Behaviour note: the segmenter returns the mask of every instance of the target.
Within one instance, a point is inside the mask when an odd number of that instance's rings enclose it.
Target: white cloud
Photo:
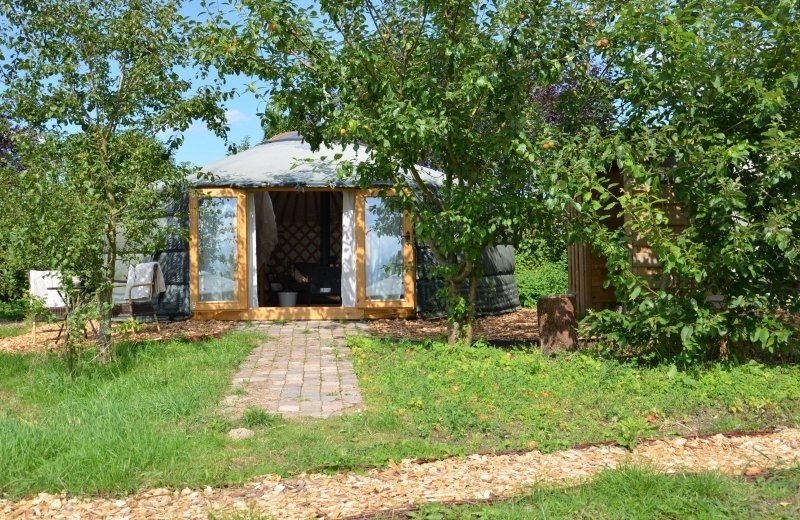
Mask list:
[[[228,125],[231,126],[239,124],[246,122],[250,119],[248,115],[241,111],[237,109],[230,109],[225,112],[225,117]]]

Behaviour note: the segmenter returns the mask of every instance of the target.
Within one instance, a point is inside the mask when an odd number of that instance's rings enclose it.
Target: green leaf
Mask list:
[[[687,344],[693,336],[694,330],[694,326],[687,324],[682,327],[680,333],[681,340],[683,344]]]

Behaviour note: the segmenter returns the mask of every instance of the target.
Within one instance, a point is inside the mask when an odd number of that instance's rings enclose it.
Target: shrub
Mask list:
[[[547,226],[542,225],[534,232],[524,234],[515,246],[516,254],[516,268],[521,271],[534,269],[545,263],[551,263],[566,262],[567,238],[565,222],[557,221],[549,222]]]
[[[0,302],[0,320],[7,321],[22,321],[27,315],[29,311],[29,304],[27,300],[13,300],[6,302]]]
[[[521,305],[527,308],[535,307],[538,299],[542,296],[550,294],[563,294],[568,287],[567,259],[562,259],[558,261],[546,261],[529,268],[519,269],[516,274],[516,279]]]

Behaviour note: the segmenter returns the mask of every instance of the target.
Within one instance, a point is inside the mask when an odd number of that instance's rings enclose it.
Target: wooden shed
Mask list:
[[[621,310],[621,305],[618,301],[613,287],[603,287],[608,277],[607,261],[605,257],[592,250],[587,243],[575,243],[568,246],[568,274],[569,292],[575,296],[575,311],[578,316],[583,316],[590,310],[617,309]],[[634,274],[645,278],[652,284],[665,283],[661,276],[662,272],[658,258],[648,243],[640,237],[628,232],[628,254],[631,270]],[[675,233],[679,233],[686,227],[687,215],[676,201],[670,185],[663,185],[662,190],[662,197],[664,201],[662,207],[669,219],[669,226]],[[607,212],[606,225],[613,229],[624,228],[630,216],[621,214],[618,208],[613,208]],[[617,169],[609,172],[609,182],[618,189],[624,185],[626,189],[636,191]]]

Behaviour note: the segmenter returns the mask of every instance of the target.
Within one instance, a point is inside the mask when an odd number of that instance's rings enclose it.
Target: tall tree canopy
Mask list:
[[[180,134],[194,118],[203,118],[212,129],[224,133],[224,115],[217,105],[218,91],[212,87],[197,89],[184,76],[186,68],[195,65],[191,35],[195,25],[180,14],[180,0],[0,0],[0,48],[4,49],[1,97],[10,120],[41,136],[35,142],[19,148],[22,170],[17,174],[7,172],[6,182],[15,187],[14,196],[5,198],[5,204],[22,203],[27,212],[25,219],[9,223],[16,231],[19,248],[35,242],[46,255],[50,267],[81,276],[98,297],[101,320],[100,359],[109,359],[111,300],[120,235],[142,252],[151,249],[166,202],[185,184],[186,171],[173,165],[169,150],[155,138],[164,133],[174,133],[171,145],[180,141]]]
[[[798,282],[800,278],[800,62],[800,8],[792,1],[697,0],[689,3],[661,0],[646,2],[609,2],[598,20],[604,31],[601,59],[613,76],[606,94],[616,108],[616,132],[609,134],[598,128],[562,149],[570,186],[566,199],[577,215],[575,234],[606,255],[613,282],[626,313],[604,312],[594,317],[595,329],[620,344],[693,358],[761,348],[771,351],[792,341],[796,329],[791,316],[800,309]],[[629,247],[632,241],[647,243],[659,261],[663,273],[651,278],[639,276],[631,269]],[[625,219],[625,227],[611,231],[604,223],[610,211]],[[621,171],[623,185],[610,186],[606,173],[611,166]],[[686,221],[678,228],[668,210],[677,202]],[[581,201],[579,194],[594,193],[596,197]]]
[[[591,73],[591,46],[583,45],[592,29],[576,2],[560,1],[429,2],[424,0],[319,2],[303,9],[290,2],[243,0],[235,6],[247,17],[236,25],[221,17],[209,39],[219,67],[262,79],[263,94],[288,115],[293,126],[315,147],[321,143],[364,146],[372,153],[372,163],[342,173],[356,176],[367,186],[377,179],[393,186],[398,205],[414,214],[418,240],[428,246],[437,259],[448,286],[448,309],[453,322],[450,338],[470,340],[479,257],[487,246],[507,241],[511,231],[530,224],[529,214],[544,214],[545,208],[539,197],[538,177],[566,121],[574,123],[585,109],[580,98],[597,76]],[[550,117],[553,107],[533,101],[537,95],[558,104],[557,90],[566,83],[579,87],[573,91],[574,103],[563,105],[564,114],[559,122]],[[444,173],[440,186],[431,186],[419,174],[418,165],[432,166]],[[470,299],[461,299],[461,285],[470,280]]]

